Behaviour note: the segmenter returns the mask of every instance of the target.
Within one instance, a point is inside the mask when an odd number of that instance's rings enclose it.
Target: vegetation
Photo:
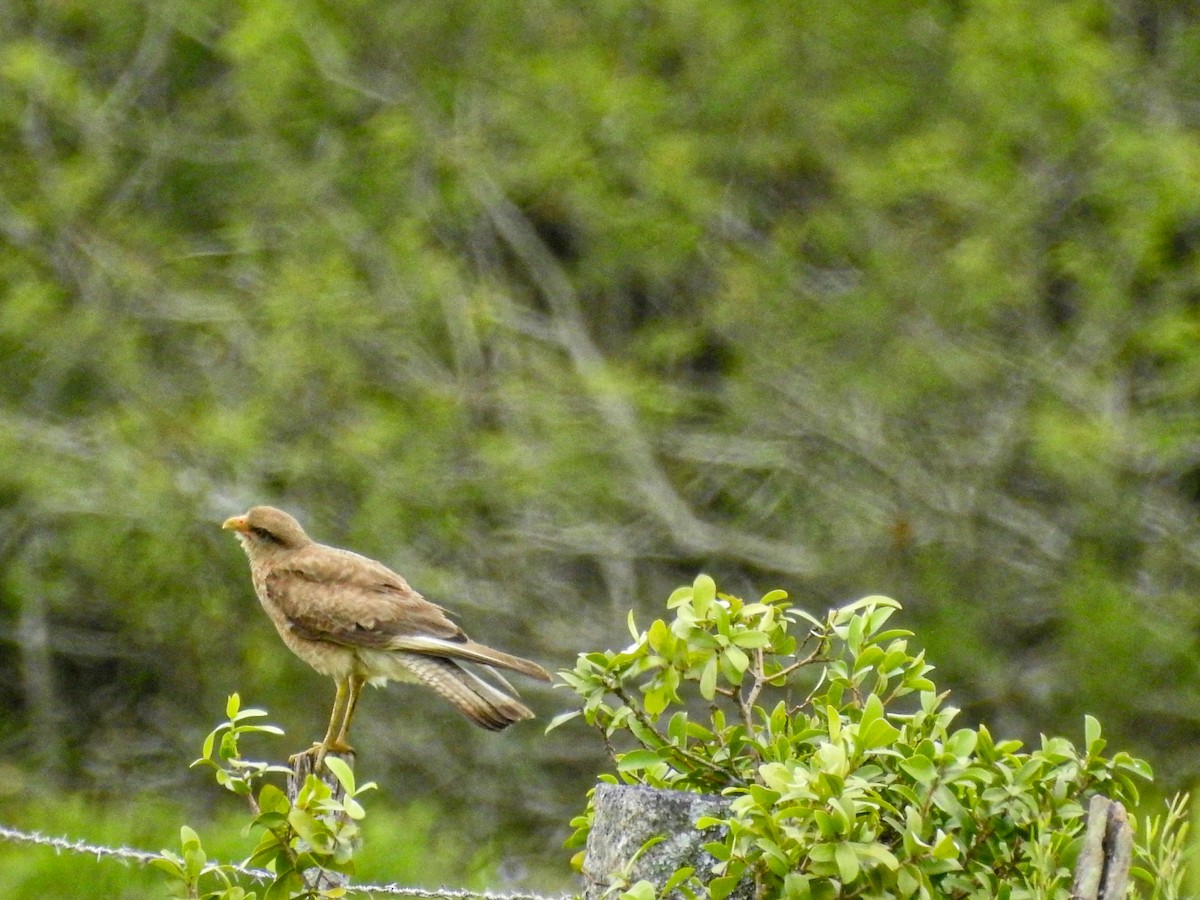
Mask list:
[[[195,828],[179,824],[180,809],[168,802],[143,799],[125,807],[119,819],[69,801],[56,803],[39,821],[49,834],[36,833],[22,820],[16,845],[0,845],[6,864],[4,883],[7,897],[63,896],[74,885],[86,885],[89,896],[96,892],[129,898],[174,896],[220,900],[344,895],[328,873],[353,873],[355,883],[397,894],[399,885],[457,884],[457,896],[469,896],[501,881],[493,847],[471,846],[442,821],[442,809],[382,795],[369,820],[358,796],[377,787],[372,783],[358,785],[350,768],[339,759],[330,761],[332,777],[308,778],[292,802],[282,789],[282,776],[293,768],[246,758],[242,739],[255,734],[282,735],[277,726],[252,724],[267,713],[257,709],[243,709],[236,693],[226,703],[226,720],[206,736],[201,756],[192,767],[211,771],[217,783],[242,800],[202,815]],[[94,836],[94,844],[56,838],[82,829]],[[172,849],[150,850],[173,833],[179,836]]]
[[[678,871],[674,880],[716,900],[723,900],[747,877],[755,882],[755,896],[793,900],[846,897],[1068,900],[1073,869],[1086,827],[1085,797],[1095,791],[1135,806],[1151,768],[1123,751],[1106,758],[1098,720],[1087,716],[1082,749],[1061,737],[1042,737],[1038,749],[1023,751],[1019,740],[996,741],[985,726],[951,728],[959,713],[934,686],[923,652],[910,651],[907,630],[884,628],[900,604],[874,595],[815,618],[790,605],[780,590],[752,604],[718,592],[712,579],[704,575],[670,595],[671,622],[657,619],[643,632],[630,623],[634,643],[620,652],[584,653],[566,679],[583,700],[582,714],[612,748],[622,739],[633,748],[613,751],[617,776],[628,782],[682,790],[719,791],[733,798],[729,817],[701,817],[697,828],[722,827],[724,838],[705,845],[714,858],[713,872]],[[1154,821],[1145,821],[1135,842],[1135,897],[1182,897],[1187,814],[1181,799]],[[620,894],[633,900],[656,897],[657,886],[639,882]],[[571,843],[581,844],[591,828],[591,804]]]
[[[276,726],[249,724],[249,720],[267,715],[260,709],[240,709],[240,697],[234,693],[226,706],[228,720],[206,737],[202,757],[193,764],[213,768],[217,782],[235,794],[248,799],[254,814],[250,828],[262,831],[257,845],[242,866],[210,864],[198,833],[186,825],[181,830],[182,854],[167,852],[153,864],[168,875],[176,897],[234,900],[257,896],[236,882],[247,866],[271,873],[268,886],[262,892],[265,900],[302,896],[343,896],[345,883],[328,875],[348,875],[354,871],[353,858],[361,839],[360,823],[367,814],[357,795],[377,787],[373,782],[357,786],[352,768],[341,758],[327,757],[324,762],[339,788],[335,791],[328,781],[309,774],[292,799],[273,783],[256,784],[269,773],[291,773],[289,768],[243,758],[238,742],[243,735],[262,732],[282,734]]]
[[[619,637],[627,609],[704,569],[746,597],[783,583],[826,607],[876,590],[898,598],[968,720],[1033,744],[1039,731],[1071,733],[1092,713],[1115,743],[1153,761],[1164,797],[1193,784],[1200,708],[1200,471],[1195,406],[1200,380],[1200,150],[1196,76],[1200,21],[1188,5],[1152,0],[821,0],[799,4],[618,0],[510,5],[473,2],[20,0],[0,5],[0,737],[0,796],[14,823],[47,830],[60,821],[95,839],[128,809],[166,805],[159,847],[208,800],[183,766],[234,689],[268,706],[299,749],[321,733],[327,684],[289,658],[253,600],[240,553],[217,524],[258,501],[288,508],[315,537],[384,559],[481,639],[555,667]],[[396,686],[364,698],[355,736],[363,775],[448,818],[467,843],[495,847],[533,871],[604,760],[601,749],[528,725],[499,736],[475,732],[431,699]],[[560,711],[560,695],[532,690],[526,698],[544,719]],[[0,846],[0,894],[9,891],[9,848]]]

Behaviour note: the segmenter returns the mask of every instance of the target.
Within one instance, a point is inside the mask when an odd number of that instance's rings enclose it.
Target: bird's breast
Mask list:
[[[329,642],[308,639],[300,636],[285,624],[276,623],[277,630],[285,644],[294,654],[321,674],[337,679],[349,677],[357,671],[356,653],[353,649]]]
[[[357,671],[355,650],[328,641],[314,640],[302,636],[293,629],[286,615],[272,599],[267,587],[266,579],[256,572],[253,579],[257,597],[284,643],[295,655],[321,674],[337,679],[349,677]]]

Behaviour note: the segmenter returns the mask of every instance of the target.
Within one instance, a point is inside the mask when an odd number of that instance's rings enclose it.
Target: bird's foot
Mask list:
[[[338,756],[352,756],[354,752],[353,748],[343,742],[336,741],[329,744],[322,742],[316,742],[308,749],[295,754],[289,757],[289,762],[295,770],[302,765],[310,772],[314,773],[322,767],[326,756],[331,753]]]
[[[294,767],[303,762],[307,763],[315,768],[323,759],[327,749],[323,743],[317,742],[307,749],[289,756],[288,761]]]

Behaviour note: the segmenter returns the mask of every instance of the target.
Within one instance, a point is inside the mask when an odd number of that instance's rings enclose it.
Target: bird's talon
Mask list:
[[[289,763],[294,767],[303,760],[311,758],[313,769],[317,768],[322,763],[327,750],[324,744],[316,742],[309,748],[289,756]]]
[[[289,757],[289,762],[294,768],[301,763],[311,760],[308,764],[314,772],[322,767],[326,756],[332,754],[339,756],[353,755],[355,751],[351,746],[343,742],[337,742],[327,745],[321,742],[316,742],[308,749],[295,754]]]

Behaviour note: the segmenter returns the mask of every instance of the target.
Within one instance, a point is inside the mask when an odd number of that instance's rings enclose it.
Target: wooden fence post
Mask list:
[[[290,802],[294,804],[309,775],[313,775],[330,789],[332,799],[339,801],[344,799],[345,791],[338,779],[323,765],[315,765],[314,755],[305,753],[292,758],[293,769],[287,780],[287,795]],[[350,878],[347,874],[311,867],[301,872],[305,887],[312,891],[328,890],[347,886]],[[323,817],[331,826],[349,821],[345,813],[328,813]],[[354,754],[337,754],[338,758],[353,768]],[[308,849],[304,841],[300,841],[297,846],[301,850]]]
[[[1123,804],[1095,794],[1090,801],[1085,842],[1078,858],[1072,892],[1072,900],[1124,900],[1132,859],[1133,835]]]

